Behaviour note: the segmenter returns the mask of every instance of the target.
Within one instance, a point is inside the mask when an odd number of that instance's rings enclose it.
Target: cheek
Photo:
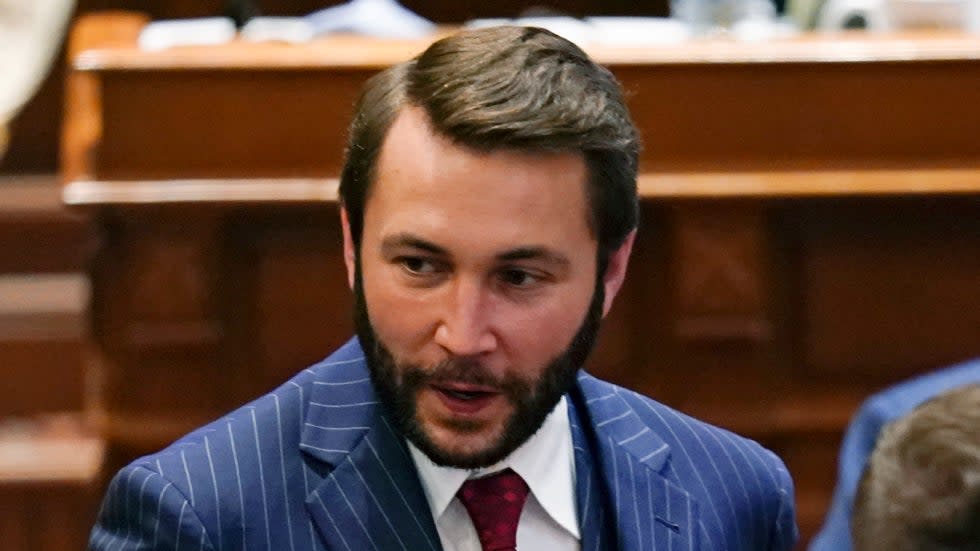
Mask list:
[[[364,266],[362,281],[368,313],[373,328],[379,339],[397,356],[402,356],[410,348],[416,348],[430,327],[428,308],[430,301],[423,298],[417,293],[412,293],[395,283],[398,274],[386,273],[387,268],[383,266]]]
[[[591,300],[591,292],[581,298],[571,295],[564,295],[562,300],[557,300],[552,304],[533,309],[514,312],[499,324],[500,331],[507,348],[515,359],[514,364],[541,369],[566,350],[585,319]]]

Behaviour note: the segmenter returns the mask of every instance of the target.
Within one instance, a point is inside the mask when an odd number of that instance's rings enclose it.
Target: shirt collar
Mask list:
[[[536,433],[517,449],[499,463],[483,469],[469,470],[438,466],[409,441],[408,446],[418,472],[434,519],[440,518],[447,508],[464,482],[470,478],[477,478],[503,470],[509,467],[521,476],[529,486],[531,492],[547,514],[563,528],[577,538],[580,538],[575,502],[574,458],[570,424],[566,400],[563,396]]]

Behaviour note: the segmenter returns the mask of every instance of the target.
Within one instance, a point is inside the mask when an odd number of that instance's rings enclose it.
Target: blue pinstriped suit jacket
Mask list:
[[[139,459],[118,473],[110,484],[90,540],[90,550],[117,550],[439,550],[440,542],[419,479],[405,445],[380,410],[356,339],[266,396],[190,434],[159,453]],[[584,549],[744,551],[789,550],[796,540],[792,482],[781,460],[755,443],[683,415],[645,397],[582,373],[569,400],[576,464],[577,503]]]
[[[839,456],[837,486],[822,528],[809,544],[809,551],[852,551],[851,518],[858,485],[866,464],[877,442],[879,434],[887,424],[907,414],[926,401],[954,388],[970,384],[980,384],[980,357],[972,360],[911,379],[882,390],[865,400],[851,421],[845,434]]]

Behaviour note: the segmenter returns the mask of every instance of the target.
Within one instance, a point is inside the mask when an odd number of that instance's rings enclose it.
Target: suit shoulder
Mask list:
[[[354,347],[349,343],[327,358],[302,371],[271,392],[187,434],[160,451],[136,460],[132,465],[143,467],[157,473],[171,481],[182,491],[191,495],[200,488],[222,482],[222,478],[234,478],[236,483],[249,484],[249,477],[262,474],[261,466],[265,464],[277,464],[291,459],[292,450],[297,450],[308,414],[309,405],[318,385],[329,384],[331,380],[351,377],[348,366],[354,366],[363,360],[355,341]]]
[[[633,415],[638,423],[650,431],[668,453],[669,458],[658,468],[660,473],[690,494],[713,520],[711,531],[722,537],[726,534],[741,534],[745,538],[749,549],[790,549],[796,537],[793,482],[783,461],[772,452],[755,441],[688,415],[639,393],[593,378],[584,381],[580,378],[584,390],[594,409],[607,409],[602,416],[607,419],[624,418],[623,424]],[[628,432],[636,433],[636,424]]]
[[[89,549],[98,550],[119,549],[152,545],[156,548],[178,549],[182,544],[202,549],[213,549],[210,535],[192,507],[188,507],[188,497],[173,483],[153,470],[138,465],[130,465],[119,472],[110,482],[101,509],[89,538]],[[137,521],[149,518],[158,519],[153,523],[141,523]]]
[[[980,383],[980,357],[973,360],[927,373],[899,383],[876,393],[864,401],[855,417],[856,420],[876,422],[880,426],[907,413],[919,405],[937,395],[962,385]]]
[[[686,465],[696,469],[706,465],[714,465],[716,470],[731,472],[757,478],[762,486],[767,486],[778,493],[792,494],[792,483],[783,461],[771,451],[754,440],[691,416],[637,392],[592,377],[590,392],[608,396],[612,394],[624,401],[628,408],[634,412],[642,424],[659,436],[672,450],[672,464],[676,467]]]

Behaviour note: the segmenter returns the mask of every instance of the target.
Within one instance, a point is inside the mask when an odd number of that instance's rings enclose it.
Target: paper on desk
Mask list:
[[[309,14],[306,18],[313,28],[316,34],[323,34],[335,32],[351,32],[381,38],[420,38],[434,33],[435,24],[403,7],[394,0],[352,0],[347,3],[331,7]]]
[[[235,24],[232,19],[224,17],[182,19],[154,21],[148,24],[143,28],[138,38],[138,46],[145,50],[160,50],[178,46],[201,45],[212,45],[225,43],[234,39],[237,32]]]
[[[313,27],[305,17],[276,17],[261,16],[250,19],[241,30],[241,37],[245,40],[257,42],[262,41],[271,41],[293,43],[301,43],[311,40],[315,34]]]
[[[594,31],[593,37],[595,42],[601,44],[632,46],[638,46],[679,43],[689,39],[692,33],[687,25],[675,19],[662,17],[588,17],[584,20],[590,24]]]
[[[466,28],[478,28],[501,25],[530,26],[544,28],[581,46],[592,44],[603,44],[625,46],[641,46],[682,42],[691,36],[689,28],[681,22],[668,18],[646,17],[589,17],[582,19],[564,16],[547,16],[510,19],[493,18],[472,20],[466,23]]]

